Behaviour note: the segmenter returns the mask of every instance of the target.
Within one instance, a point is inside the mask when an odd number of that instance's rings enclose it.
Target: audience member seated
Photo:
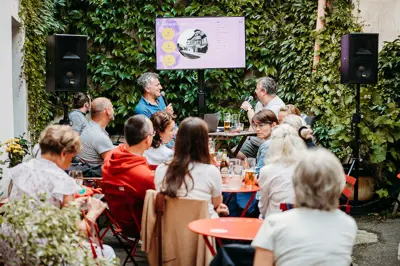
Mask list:
[[[242,103],[241,108],[246,111],[250,124],[253,119],[253,116],[257,113],[262,110],[271,110],[278,118],[278,113],[281,107],[285,106],[284,102],[276,94],[276,90],[277,84],[272,78],[268,77],[264,77],[257,80],[255,92],[259,101],[257,103],[254,111],[250,103],[246,101]],[[255,137],[249,137],[245,142],[239,152],[237,158],[243,159],[247,157],[252,158],[256,158],[258,150],[260,146],[265,140]]]
[[[156,190],[164,193],[170,197],[182,197],[191,199],[208,200],[209,212],[211,218],[216,218],[220,215],[227,215],[229,212],[226,206],[222,202],[222,178],[219,170],[212,164],[208,144],[208,130],[207,125],[202,119],[194,117],[188,117],[180,124],[176,139],[175,150],[174,156],[171,162],[166,164],[162,164],[156,169],[155,178],[155,182]]]
[[[274,113],[270,110],[263,110],[258,113],[254,115],[251,126],[256,133],[258,138],[265,140],[263,144],[260,147],[257,154],[257,159],[256,174],[259,174],[260,169],[264,166],[264,160],[267,154],[270,143],[270,138],[273,128],[279,123]]]
[[[83,130],[87,125],[88,121],[85,116],[89,112],[90,108],[90,98],[87,94],[80,92],[73,95],[73,108],[74,108],[69,114],[69,119],[73,128],[75,132],[81,134]]]
[[[150,147],[153,139],[154,131],[151,121],[143,115],[136,115],[129,118],[125,123],[124,132],[126,140],[126,144],[120,144],[118,147],[111,151],[110,155],[105,160],[102,170],[102,183],[118,186],[124,186],[129,187],[135,200],[135,204],[134,208],[135,212],[135,217],[137,217],[139,222],[141,221],[143,206],[146,190],[151,189],[155,189],[154,182],[154,172],[150,170],[146,159],[143,155],[144,151]],[[121,224],[121,221],[117,221],[122,228],[132,228],[133,220],[131,223]]]
[[[20,164],[15,167],[10,169],[10,177],[12,181],[12,189],[8,201],[19,200],[25,195],[35,199],[44,194],[49,203],[57,207],[64,207],[74,201],[74,196],[80,189],[76,182],[64,171],[70,166],[72,159],[77,153],[81,146],[79,136],[70,126],[62,125],[53,125],[46,128],[41,134],[39,141],[41,152],[41,157]],[[92,224],[81,221],[77,228],[83,233],[87,233],[87,225],[91,226],[105,209],[105,204],[94,198],[84,198],[77,201],[82,204],[87,202],[88,206],[87,219]],[[104,245],[102,253],[99,246],[96,250],[98,255],[104,253],[105,257],[111,260],[115,258],[115,254],[111,247]]]
[[[82,149],[78,155],[79,159],[91,165],[102,165],[104,160],[114,147],[112,142],[105,128],[110,122],[114,120],[114,112],[112,103],[106,98],[101,97],[93,100],[91,108],[91,120],[82,132],[81,136]]]
[[[300,117],[301,117],[301,113],[299,109],[295,106],[291,104],[289,104],[280,108],[278,115],[278,120],[279,124],[281,124],[286,116],[290,114],[299,116]]]
[[[346,266],[350,265],[352,260],[351,255],[356,236],[357,226],[354,219],[338,209],[339,199],[345,183],[345,175],[340,161],[329,151],[322,149],[311,149],[301,158],[295,169],[293,179],[296,201],[296,208],[285,212],[271,215],[266,218],[252,243],[256,249],[254,266],[274,265],[278,266],[305,265],[335,265]]]
[[[176,133],[175,128],[175,123],[173,118],[170,114],[166,112],[158,111],[152,115],[150,119],[153,125],[155,133],[152,143],[150,148],[144,152],[144,156],[146,157],[147,161],[150,165],[158,165],[162,163],[169,162],[172,158],[174,153],[173,150],[167,147],[166,144],[172,141]]]
[[[298,134],[305,143],[306,144],[308,148],[312,148],[316,147],[316,145],[313,140],[313,133],[312,129],[308,126],[306,124],[304,120],[299,116],[291,114],[290,114],[286,116],[282,122],[283,124],[287,124],[292,126],[293,127],[297,130]]]
[[[298,162],[303,156],[306,147],[294,128],[286,124],[277,126],[272,132],[270,143],[267,157],[265,161],[265,165],[260,171],[258,179],[258,183],[260,187],[260,197],[258,205],[260,213],[260,217],[263,218],[273,213],[280,212],[280,203],[285,202],[293,203],[295,199],[293,184],[292,179],[294,170]]]

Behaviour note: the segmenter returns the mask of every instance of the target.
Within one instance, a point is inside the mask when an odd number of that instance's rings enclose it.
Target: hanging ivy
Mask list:
[[[53,104],[50,100],[51,95],[45,91],[45,78],[46,59],[45,54],[46,50],[46,37],[56,32],[63,31],[62,23],[54,18],[55,14],[55,5],[53,0],[44,0],[40,1],[34,0],[20,0],[20,15],[23,29],[25,33],[25,41],[23,47],[24,54],[22,72],[27,84],[29,117],[28,115],[30,137],[35,143],[39,134],[52,119]]]
[[[111,98],[116,109],[116,124],[122,125],[124,120],[131,115],[141,95],[135,80],[145,71],[155,71],[155,17],[214,16],[246,16],[246,69],[214,69],[205,71],[205,81],[207,89],[207,106],[209,112],[237,112],[242,100],[254,91],[256,77],[271,76],[279,82],[278,94],[287,103],[297,104],[305,113],[312,113],[319,117],[314,130],[320,144],[334,151],[342,159],[350,154],[353,135],[351,128],[351,116],[355,108],[355,91],[353,87],[340,84],[340,37],[350,32],[361,32],[361,26],[352,13],[354,6],[346,0],[330,1],[325,11],[325,25],[322,31],[316,33],[317,1],[303,0],[228,0],[196,1],[170,0],[157,1],[153,0],[92,0],[72,1],[62,0],[37,2],[32,0],[22,0],[22,4],[32,8],[25,9],[25,17],[31,16],[35,19],[24,19],[29,26],[28,40],[32,40],[24,48],[32,51],[29,68],[32,73],[27,72],[30,107],[38,105],[34,113],[30,113],[30,128],[37,134],[53,114],[48,95],[44,93],[44,36],[53,31],[89,35],[88,67],[91,95]],[[379,84],[362,87],[361,107],[364,118],[361,124],[362,157],[382,169],[395,170],[400,159],[397,147],[399,138],[398,107],[395,102],[399,100],[397,94],[399,83],[399,40],[385,44],[379,58]],[[187,116],[197,114],[197,72],[192,70],[159,71],[161,82],[180,119]],[[315,38],[321,46],[320,59],[316,72],[312,71]],[[36,74],[39,78],[32,81]]]

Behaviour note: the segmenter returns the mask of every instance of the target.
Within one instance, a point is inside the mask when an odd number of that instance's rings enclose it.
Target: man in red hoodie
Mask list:
[[[106,157],[102,168],[102,183],[112,185],[126,187],[131,192],[135,202],[134,207],[134,213],[139,223],[141,222],[143,203],[147,189],[155,189],[154,180],[154,172],[150,170],[146,159],[143,155],[144,151],[150,147],[154,136],[154,130],[151,122],[145,115],[136,115],[129,118],[126,122],[124,128],[124,133],[126,140],[126,144],[121,144],[115,149],[110,152],[109,156]],[[130,215],[126,212],[126,206],[122,203],[120,205],[116,202],[111,209],[119,225],[132,233],[139,233],[131,231],[133,222]],[[107,190],[104,191],[107,199]]]

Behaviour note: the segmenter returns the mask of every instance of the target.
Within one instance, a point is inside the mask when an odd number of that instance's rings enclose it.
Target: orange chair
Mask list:
[[[339,207],[340,209],[348,214],[349,214],[351,209],[351,205],[349,205],[350,198],[352,195],[354,191],[354,187],[357,180],[357,179],[351,176],[347,175],[345,175],[346,177],[346,182],[347,186],[345,186],[342,192],[342,195],[346,197],[347,201],[345,204],[339,205]],[[296,206],[292,203],[280,203],[280,207],[281,211],[286,211],[291,209],[295,207]]]
[[[140,224],[141,218],[137,214],[143,210],[143,201],[137,201],[132,195],[132,193],[128,187],[124,186],[118,186],[105,183],[102,183],[102,187],[108,207],[106,214],[109,220],[110,224],[106,231],[110,229],[127,254],[127,256],[122,265],[124,266],[130,260],[136,265],[138,264],[133,257],[145,257],[135,254],[137,249],[140,238],[140,232],[141,228]],[[101,238],[103,238],[106,232],[102,232]]]

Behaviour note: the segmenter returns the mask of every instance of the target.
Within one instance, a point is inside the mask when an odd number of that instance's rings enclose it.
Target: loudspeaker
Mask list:
[[[341,41],[341,83],[366,84],[373,84],[377,83],[378,69],[378,34],[368,33],[350,33],[342,36]]]
[[[55,34],[57,35],[47,36],[46,63],[46,90],[52,92],[85,92],[87,88],[87,36],[81,35]]]

